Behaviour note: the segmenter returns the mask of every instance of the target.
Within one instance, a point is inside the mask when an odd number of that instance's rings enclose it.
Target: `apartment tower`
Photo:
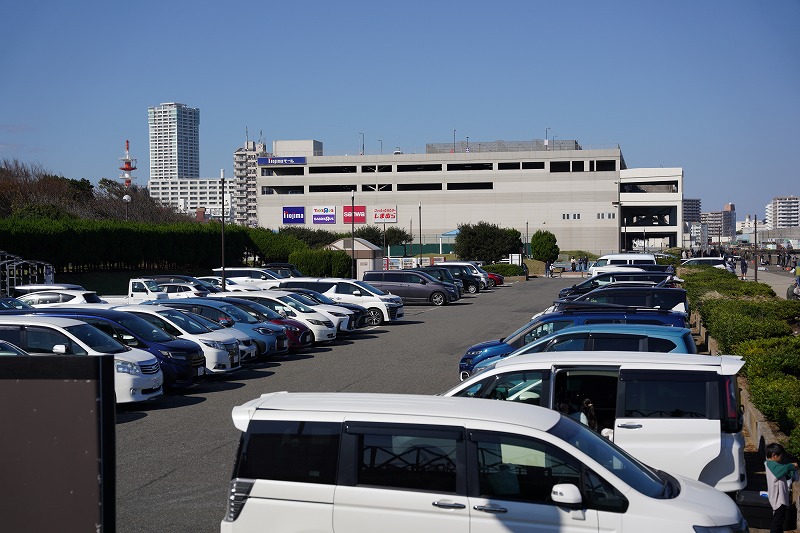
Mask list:
[[[150,179],[199,179],[199,109],[189,107],[180,103],[163,103],[158,106],[148,108],[149,139],[150,145]]]

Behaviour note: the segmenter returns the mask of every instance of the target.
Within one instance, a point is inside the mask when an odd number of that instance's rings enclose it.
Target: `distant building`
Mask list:
[[[149,139],[150,149],[150,179],[170,179],[199,178],[199,109],[189,107],[180,103],[163,103],[158,106],[148,108]]]
[[[780,197],[775,197],[770,203],[765,206],[765,229],[775,229],[795,227],[800,227],[800,197],[796,196],[784,196]]]
[[[234,219],[235,223],[252,227],[258,227],[257,192],[257,184],[258,168],[257,161],[259,157],[267,157],[272,155],[266,151],[266,146],[263,142],[247,141],[244,147],[238,148],[234,153],[234,170],[233,199]]]
[[[707,225],[708,238],[717,243],[733,240],[736,234],[736,216],[735,205],[729,203],[724,207],[723,211],[701,213],[701,223]]]
[[[695,222],[699,223],[701,219],[701,199],[695,199],[683,198],[683,219],[685,224],[690,224]]]
[[[150,197],[158,200],[162,203],[174,207],[178,212],[192,214],[202,210],[206,218],[219,219],[225,212],[225,222],[232,222],[233,189],[233,180],[226,180],[224,200],[222,193],[222,180],[218,178],[176,179],[155,179],[151,178],[148,183],[148,190]]]

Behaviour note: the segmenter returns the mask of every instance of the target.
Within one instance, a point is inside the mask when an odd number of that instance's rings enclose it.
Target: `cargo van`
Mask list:
[[[588,274],[591,278],[601,272],[598,269],[605,267],[625,266],[648,265],[657,265],[655,256],[653,254],[635,253],[625,253],[623,254],[612,254],[604,255],[597,259],[588,269]],[[608,271],[607,269],[602,271]]]
[[[721,491],[735,493],[746,486],[742,416],[736,375],[745,364],[739,356],[712,356],[631,352],[572,352],[566,351],[523,355],[498,361],[494,367],[477,374],[448,391],[443,395],[501,400],[551,408],[574,415],[585,400],[589,399],[596,415],[597,431],[649,466],[701,481]]]
[[[748,527],[734,501],[722,492],[685,477],[649,468],[591,429],[553,410],[526,405],[421,395],[273,392],[232,409],[233,424],[241,433],[220,532],[245,533],[266,531],[331,533],[486,532],[583,532],[612,531],[666,533],[680,531],[745,533]]]

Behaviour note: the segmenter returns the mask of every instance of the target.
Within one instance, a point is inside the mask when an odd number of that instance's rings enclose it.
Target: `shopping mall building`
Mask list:
[[[344,233],[365,224],[396,225],[414,235],[414,243],[429,245],[451,240],[459,225],[484,222],[518,230],[525,243],[539,229],[553,233],[561,250],[583,250],[599,254],[644,248],[652,250],[682,245],[683,168],[650,168],[628,169],[619,146],[584,149],[576,141],[560,140],[509,141],[427,144],[425,153],[407,154],[325,156],[320,141],[274,141],[272,154],[257,159],[257,205],[259,226],[270,228],[293,225]]]

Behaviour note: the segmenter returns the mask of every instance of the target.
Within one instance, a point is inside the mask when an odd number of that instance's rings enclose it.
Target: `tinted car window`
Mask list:
[[[341,426],[337,423],[297,421],[253,422],[249,431],[242,438],[239,461],[235,468],[237,477],[247,478],[320,484],[336,484],[336,467],[338,458]]]
[[[593,350],[598,351],[641,351],[641,344],[643,337],[639,335],[632,335],[617,334],[613,335],[598,335],[593,337]]]
[[[650,337],[648,340],[648,352],[658,352],[665,353],[670,352],[676,348],[676,344],[672,341],[668,339]],[[693,351],[688,353],[694,353]],[[691,344],[694,345],[694,342]]]
[[[710,383],[716,382],[716,374],[709,372],[682,372],[678,373],[658,372],[632,372],[621,374],[621,381],[625,383],[624,402],[624,416],[634,418],[714,418],[718,413],[710,413],[713,402],[707,401]]]
[[[381,272],[366,272],[362,278],[366,281],[382,281],[384,274]],[[396,280],[387,279],[387,281],[394,281]]]

